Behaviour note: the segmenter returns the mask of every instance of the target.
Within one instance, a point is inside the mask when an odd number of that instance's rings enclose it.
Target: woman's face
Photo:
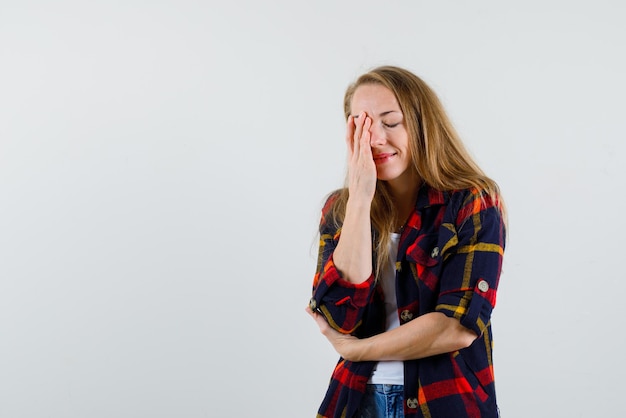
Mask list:
[[[410,168],[412,164],[409,146],[409,136],[404,123],[404,118],[393,92],[384,86],[375,84],[366,84],[358,87],[354,93],[351,102],[351,115],[357,117],[363,111],[372,121],[370,131],[371,139],[370,144],[377,171],[377,179],[389,182],[391,186],[398,185],[411,179],[411,172]]]

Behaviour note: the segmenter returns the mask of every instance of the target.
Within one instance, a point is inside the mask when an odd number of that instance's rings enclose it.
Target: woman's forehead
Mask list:
[[[362,111],[372,115],[383,116],[390,113],[396,112],[400,112],[400,107],[394,94],[391,90],[384,86],[376,84],[365,84],[356,88],[351,100],[351,113],[355,116]]]

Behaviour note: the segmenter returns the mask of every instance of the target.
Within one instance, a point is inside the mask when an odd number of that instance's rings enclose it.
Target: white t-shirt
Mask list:
[[[397,310],[396,287],[395,279],[396,273],[395,263],[397,256],[400,234],[392,233],[391,236],[389,258],[382,272],[382,277],[379,278],[385,297],[386,331],[396,328],[400,325]],[[404,385],[404,367],[402,361],[380,361],[377,364],[368,382],[374,384],[383,384]]]

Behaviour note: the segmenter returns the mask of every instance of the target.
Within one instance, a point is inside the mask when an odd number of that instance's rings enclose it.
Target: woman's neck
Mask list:
[[[419,190],[420,186],[423,183],[415,173],[402,180],[389,183],[391,195],[399,217],[398,221],[402,224],[405,222],[413,211]]]

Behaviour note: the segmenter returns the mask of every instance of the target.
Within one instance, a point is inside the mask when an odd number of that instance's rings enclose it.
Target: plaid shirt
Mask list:
[[[435,311],[457,319],[479,336],[469,347],[452,352],[404,362],[404,417],[456,418],[465,417],[498,417],[492,359],[492,338],[490,316],[495,304],[504,248],[505,232],[500,210],[491,198],[473,189],[450,192],[441,192],[424,185],[419,192],[415,208],[400,238],[396,268],[397,307],[401,325],[424,314]],[[333,328],[362,338],[383,332],[385,328],[384,301],[382,292],[373,275],[362,284],[353,284],[343,279],[333,263],[333,256],[341,231],[324,220],[333,197],[324,206],[320,232],[320,250],[310,306],[322,313]],[[316,417],[354,417],[376,362],[353,362],[340,358],[335,368],[325,397]]]

